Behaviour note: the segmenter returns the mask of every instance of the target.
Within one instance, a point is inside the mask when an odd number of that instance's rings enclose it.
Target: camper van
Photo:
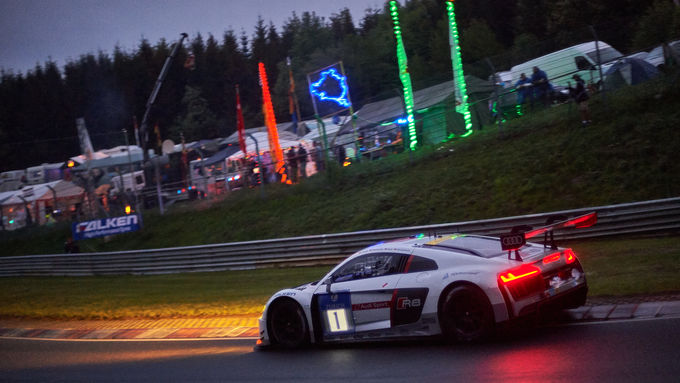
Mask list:
[[[145,185],[145,181],[144,172],[140,170],[133,173],[127,173],[122,175],[122,184],[121,181],[121,176],[119,175],[111,178],[112,186],[111,193],[119,193],[122,191],[134,191],[138,192],[142,191]]]
[[[554,86],[566,87],[572,79],[573,74],[579,74],[586,82],[590,82],[595,84],[600,81],[600,74],[597,66],[598,58],[598,53],[596,47],[599,47],[599,53],[603,74],[613,64],[615,60],[623,56],[620,52],[604,42],[600,42],[591,41],[566,48],[531,60],[515,66],[511,67],[512,81],[514,85],[519,79],[521,74],[525,73],[527,77],[531,77],[533,67],[535,66],[546,72],[549,80]]]

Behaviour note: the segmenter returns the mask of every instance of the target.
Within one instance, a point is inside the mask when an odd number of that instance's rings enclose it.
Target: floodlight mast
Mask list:
[[[146,163],[149,159],[147,148],[148,138],[148,121],[151,109],[152,108],[160,89],[169,69],[171,63],[175,57],[184,40],[188,37],[187,33],[181,33],[181,38],[175,45],[169,56],[168,55],[156,81],[155,85],[147,102],[145,112],[141,124],[141,142],[143,153],[144,163]]]

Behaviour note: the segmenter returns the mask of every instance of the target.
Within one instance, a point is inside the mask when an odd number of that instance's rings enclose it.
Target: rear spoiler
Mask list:
[[[563,216],[552,216],[548,218],[546,226],[540,228],[534,229],[528,226],[521,226],[513,227],[510,233],[505,234],[501,234],[500,238],[502,250],[507,250],[509,260],[513,251],[515,251],[515,259],[521,261],[518,249],[525,245],[527,239],[543,234],[545,235],[544,240],[544,247],[550,243],[550,248],[557,249],[553,234],[554,230],[565,228],[586,228],[594,225],[597,221],[597,212],[592,212],[587,214],[569,219]],[[550,239],[547,238],[550,234]]]

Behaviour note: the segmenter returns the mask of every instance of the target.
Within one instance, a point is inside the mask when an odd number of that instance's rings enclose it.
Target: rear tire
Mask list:
[[[301,347],[309,343],[309,330],[304,313],[299,305],[295,302],[289,299],[283,299],[273,303],[268,312],[268,327],[271,343],[289,349]]]
[[[491,306],[485,294],[478,289],[470,286],[459,286],[448,291],[443,302],[439,316],[443,334],[450,340],[456,341],[469,342],[479,341],[487,338],[493,333],[494,323]]]

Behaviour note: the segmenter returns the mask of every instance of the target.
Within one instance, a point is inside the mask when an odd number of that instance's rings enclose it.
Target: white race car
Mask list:
[[[418,236],[374,245],[359,251],[340,263],[319,281],[280,291],[270,298],[259,321],[259,339],[256,347],[275,346],[293,348],[308,344],[421,336],[443,335],[452,340],[471,341],[482,339],[492,334],[497,324],[535,313],[545,307],[560,309],[577,307],[585,303],[588,287],[583,269],[572,249],[555,247],[552,233],[554,229],[566,227],[588,227],[596,222],[596,212],[533,230],[516,230],[499,238],[473,235]],[[545,233],[545,244],[526,243],[526,239]]]

